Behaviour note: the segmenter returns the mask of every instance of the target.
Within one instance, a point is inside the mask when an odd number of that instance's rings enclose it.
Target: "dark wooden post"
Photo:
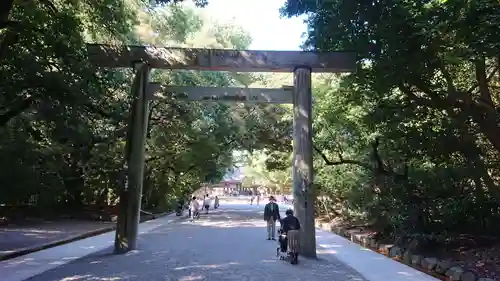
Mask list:
[[[311,79],[311,69],[306,67],[299,67],[294,70],[294,125],[293,140],[294,138],[293,161],[293,184],[294,208],[296,215],[300,221],[302,226],[301,233],[301,254],[307,257],[316,258],[316,249],[314,203],[314,193],[312,189],[313,177],[313,158],[312,135],[312,102]]]
[[[137,248],[137,241],[140,218],[140,213],[143,181],[145,145],[147,131],[149,110],[148,103],[147,91],[150,69],[148,65],[144,63],[137,63],[134,67],[135,75],[132,87],[132,94],[134,98],[131,109],[125,156],[126,158],[126,178],[123,190],[120,196],[120,212],[118,218],[115,240],[115,253],[124,253]]]

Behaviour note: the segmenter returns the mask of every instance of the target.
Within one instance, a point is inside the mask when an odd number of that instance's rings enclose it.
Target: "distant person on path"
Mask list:
[[[206,194],[204,199],[203,204],[205,210],[205,214],[208,214],[210,205],[211,204],[211,200],[208,194]]]
[[[276,220],[280,219],[279,207],[274,197],[270,195],[269,201],[270,202],[265,205],[264,212],[264,219],[267,223],[267,226],[268,240],[275,240],[276,230]]]
[[[254,197],[255,196],[251,196],[250,201],[250,205],[253,205]]]
[[[257,194],[256,199],[256,204],[259,205],[260,205],[260,194]]]
[[[217,209],[219,206],[219,200],[218,196],[215,196],[214,203],[214,209]]]
[[[194,195],[191,200],[189,209],[190,209],[191,220],[195,220],[194,219],[197,215],[199,212],[199,206],[200,208],[199,202],[198,202],[196,197]]]

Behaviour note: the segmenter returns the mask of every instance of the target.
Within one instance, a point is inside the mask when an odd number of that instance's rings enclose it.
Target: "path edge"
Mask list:
[[[76,235],[61,239],[30,247],[26,247],[6,254],[0,255],[0,261],[5,261],[36,252],[70,243],[92,237],[112,231],[116,231],[116,223],[115,225],[106,227],[99,228],[94,230],[81,233]],[[166,212],[164,213],[154,214],[150,217],[141,219],[140,223],[153,220],[170,215],[175,214],[175,212]]]
[[[488,278],[482,278],[475,272],[466,269],[455,263],[447,261],[441,261],[433,257],[426,257],[422,255],[414,254],[407,250],[399,247],[394,244],[381,244],[371,238],[361,234],[352,233],[347,229],[316,220],[315,224],[316,228],[333,233],[347,240],[391,259],[442,281],[466,281],[496,281]],[[466,273],[470,273],[474,276],[465,278]]]

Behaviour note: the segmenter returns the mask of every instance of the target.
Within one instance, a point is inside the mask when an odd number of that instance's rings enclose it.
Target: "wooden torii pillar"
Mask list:
[[[88,44],[89,59],[98,66],[110,68],[129,68],[133,66],[136,70],[132,90],[134,99],[127,138],[126,168],[127,174],[126,184],[120,197],[121,209],[118,220],[115,243],[115,252],[120,253],[136,249],[141,199],[144,161],[144,146],[147,129],[148,103],[148,93],[155,91],[149,83],[149,72],[151,68],[223,71],[252,72],[294,72],[294,83],[292,99],[294,111],[293,193],[295,199],[294,208],[303,226],[301,232],[301,254],[310,257],[316,257],[316,247],[314,213],[315,194],[313,188],[312,109],[311,72],[353,72],[356,68],[356,54],[345,52],[270,51],[164,48],[141,46],[119,46]],[[171,92],[180,93],[186,98],[197,96],[196,100],[248,102],[265,102],[286,103],[288,99],[282,93],[270,94],[274,89],[243,89],[199,87],[170,89]]]

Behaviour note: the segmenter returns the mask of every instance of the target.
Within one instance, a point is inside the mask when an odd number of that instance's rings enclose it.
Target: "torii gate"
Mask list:
[[[250,102],[293,103],[294,120],[293,141],[293,181],[294,209],[302,224],[301,247],[301,254],[310,257],[316,257],[316,248],[314,210],[315,193],[312,188],[313,178],[312,115],[311,72],[353,72],[356,68],[356,54],[347,52],[270,51],[166,48],[160,48],[145,46],[119,46],[88,44],[89,59],[98,66],[110,68],[134,68],[135,72],[132,88],[133,101],[126,147],[127,183],[120,197],[120,209],[115,240],[115,253],[121,253],[136,249],[143,179],[145,144],[148,121],[148,103],[153,93],[159,89],[160,85],[148,83],[151,68],[172,69],[250,72],[294,72],[294,86],[280,89],[262,89],[167,86],[166,91],[176,93],[178,97],[191,100]]]

